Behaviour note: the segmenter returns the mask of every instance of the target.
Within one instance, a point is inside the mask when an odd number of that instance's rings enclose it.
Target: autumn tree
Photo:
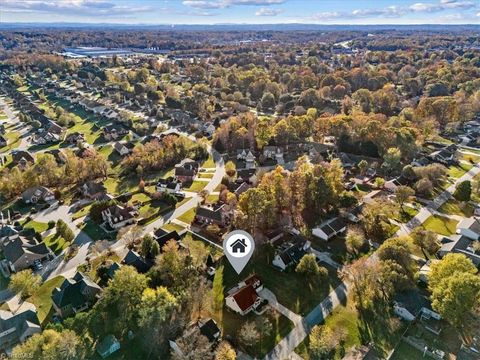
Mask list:
[[[41,276],[35,274],[29,269],[23,270],[16,273],[12,274],[8,287],[14,294],[19,294],[22,299],[26,299],[37,292],[42,282]]]

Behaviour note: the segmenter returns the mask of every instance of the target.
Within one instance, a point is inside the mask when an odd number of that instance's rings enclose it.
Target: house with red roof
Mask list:
[[[238,284],[236,288],[232,289],[229,294],[226,298],[226,305],[233,311],[238,313],[243,316],[256,309],[260,304],[263,301],[257,293],[263,289],[263,285],[260,280],[256,275],[253,275]]]

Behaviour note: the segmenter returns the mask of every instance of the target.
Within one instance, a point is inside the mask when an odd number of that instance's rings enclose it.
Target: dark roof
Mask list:
[[[203,206],[199,206],[197,209],[196,216],[213,220],[220,222],[222,221],[222,212],[221,207],[213,208],[211,208]]]
[[[210,319],[202,325],[200,326],[200,330],[201,334],[207,337],[210,342],[216,341],[214,340],[218,337],[214,336],[220,333],[220,329],[218,328],[217,323],[212,319]]]
[[[305,241],[297,241],[297,242],[293,244],[288,248],[281,252],[279,255],[285,265],[288,266],[294,264],[298,264],[303,256],[307,253],[304,249],[305,243]]]
[[[13,151],[12,152],[12,160],[14,163],[18,163],[20,160],[24,159],[28,162],[34,162],[34,158],[32,154],[27,151],[21,150],[15,150]]]
[[[169,241],[172,240],[177,241],[177,242],[181,240],[181,236],[179,235],[177,231],[173,230],[174,231],[169,232],[158,237],[156,237],[156,241],[157,241],[160,247],[161,250],[165,244]]]
[[[65,279],[60,288],[56,288],[53,290],[52,297],[53,302],[60,308],[69,305],[76,307],[82,306],[94,296],[101,291],[101,288],[87,277],[78,271],[72,279]]]
[[[331,227],[337,232],[339,231],[346,226],[345,222],[341,218],[337,217],[336,219],[329,223],[330,228]]]
[[[140,273],[146,273],[150,268],[150,267],[144,259],[137,253],[132,250],[129,250],[129,251],[126,255],[122,261],[122,264],[133,266]]]
[[[22,259],[27,262],[32,264],[35,259],[43,258],[46,255],[50,254],[50,250],[48,248],[44,243],[34,244],[30,243],[23,237],[18,236],[3,243],[3,247],[4,257],[13,264]]]

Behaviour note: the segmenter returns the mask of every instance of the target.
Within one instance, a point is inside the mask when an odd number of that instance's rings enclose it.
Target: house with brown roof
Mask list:
[[[33,156],[30,152],[22,150],[15,150],[11,152],[12,158],[12,164],[17,166],[21,169],[27,168],[26,167],[30,164],[34,164],[35,160]]]
[[[256,309],[260,304],[262,300],[258,294],[263,288],[263,285],[260,279],[254,274],[248,278],[238,284],[236,288],[232,289],[229,294],[225,299],[227,307],[243,316]]]
[[[219,203],[209,206],[205,206],[201,205],[197,207],[195,218],[195,222],[207,225],[212,224],[216,224],[220,226],[224,226],[228,224],[230,217],[231,212],[224,203]]]
[[[90,180],[83,184],[80,188],[80,192],[86,197],[93,200],[98,200],[105,199],[107,196],[107,190],[103,182],[99,181]]]
[[[175,165],[175,177],[180,181],[183,183],[192,182],[197,174],[199,169],[199,165],[196,161],[187,158],[187,159],[182,160],[180,163]]]

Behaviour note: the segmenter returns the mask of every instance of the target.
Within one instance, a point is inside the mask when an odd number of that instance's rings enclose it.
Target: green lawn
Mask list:
[[[201,167],[206,168],[211,168],[215,167],[215,163],[211,155],[209,155],[208,159],[204,161],[201,165]]]
[[[205,178],[209,179],[213,178],[214,174],[212,173],[199,173],[198,176],[200,178]]]
[[[86,221],[88,222],[84,222],[80,225],[80,229],[86,233],[88,235],[94,240],[101,240],[110,238],[116,235],[112,234],[108,234],[104,231],[96,224],[91,220]]]
[[[91,207],[91,204],[90,204],[83,207],[77,211],[72,215],[72,219],[75,220],[77,219],[88,215]]]
[[[20,145],[21,141],[20,133],[16,131],[11,131],[7,129],[6,134],[5,132],[4,136],[7,141],[7,145],[1,148],[0,147],[0,152],[5,152],[16,148]]]
[[[476,163],[480,161],[480,155],[466,154],[462,154],[461,159],[465,161]]]
[[[342,359],[343,355],[341,355],[353,347],[361,345],[362,341],[359,325],[359,314],[350,300],[346,305],[341,305],[334,310],[330,316],[328,316],[324,324],[334,330],[342,329],[345,334],[345,339],[341,346],[336,349],[333,359]],[[309,342],[308,336],[295,350],[303,359],[311,360],[308,352]]]
[[[58,276],[43,283],[39,289],[36,294],[27,299],[27,301],[31,302],[37,307],[38,315],[41,324],[47,323],[54,311],[51,298],[52,293],[53,289],[60,286],[64,279],[62,276]]]
[[[402,341],[399,345],[395,350],[390,360],[406,360],[404,359],[413,360],[423,360],[430,357],[423,357],[423,353],[412,346]]]
[[[281,272],[271,265],[272,255],[267,252],[265,246],[261,246],[256,249],[254,254],[250,261],[239,276],[227,261],[222,257],[221,262],[225,267],[224,271],[217,276],[222,276],[221,282],[225,291],[230,288],[250,274],[256,273],[265,285],[268,288],[276,295],[280,303],[296,313],[302,315],[306,315],[328,295],[328,293],[340,283],[335,270],[328,267],[329,275],[327,278],[308,279],[294,271]]]
[[[47,223],[39,222],[32,220],[29,221],[24,223],[23,224],[24,229],[30,229],[34,231],[39,233],[43,233],[44,231],[48,230],[48,225]]]
[[[444,235],[446,236],[450,235],[455,234],[456,230],[457,221],[444,217],[432,215],[423,223],[423,227],[428,230],[430,230],[438,234]]]
[[[62,237],[56,234],[52,234],[50,235],[44,239],[44,243],[56,254],[60,253],[60,252],[68,247],[69,243],[65,241],[66,240]]]
[[[471,204],[467,203],[463,203],[458,201],[454,199],[450,199],[450,200],[444,203],[438,210],[443,213],[450,215],[457,215],[466,217],[470,217],[473,216],[474,210],[473,206]]]
[[[195,216],[196,212],[196,208],[192,208],[183,214],[179,217],[178,216],[178,220],[182,221],[188,224],[191,224]]]
[[[474,166],[470,164],[461,164],[458,166],[451,166],[448,170],[448,175],[451,177],[455,178],[459,178],[462,176]]]
[[[132,202],[137,201],[142,203],[145,202],[150,201],[151,199],[149,196],[144,193],[137,193],[133,195],[131,199]]]
[[[219,200],[219,196],[218,194],[216,195],[208,195],[207,200],[206,198],[207,202],[211,203],[215,203]]]
[[[167,231],[175,231],[179,232],[184,230],[184,227],[181,226],[177,224],[173,223],[169,223],[162,226],[162,230],[163,229]]]
[[[184,190],[192,192],[198,192],[204,189],[208,182],[204,181],[193,181],[189,188],[184,189]]]

